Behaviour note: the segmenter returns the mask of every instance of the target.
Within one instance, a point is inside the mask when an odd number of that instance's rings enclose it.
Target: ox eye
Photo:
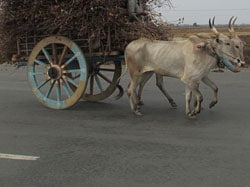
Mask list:
[[[230,45],[230,43],[226,43],[226,45]]]
[[[234,46],[237,48],[239,48],[239,46]]]

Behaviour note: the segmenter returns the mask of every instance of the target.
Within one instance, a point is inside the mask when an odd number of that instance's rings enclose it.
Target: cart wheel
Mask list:
[[[68,108],[76,103],[81,97],[86,87],[87,73],[88,72],[85,58],[80,48],[72,41],[67,38],[59,36],[51,36],[53,37],[48,37],[40,41],[34,48],[30,55],[28,62],[28,80],[32,90],[35,95],[40,102],[46,106],[53,109],[64,109]]]
[[[117,62],[112,61],[110,62],[104,63],[98,62],[90,63],[88,64],[89,68],[89,73],[88,84],[86,89],[85,92],[82,97],[84,100],[91,101],[98,101],[103,100],[111,95],[115,90],[118,85],[122,70],[121,62],[117,61]],[[120,91],[121,91],[119,87],[118,87]]]

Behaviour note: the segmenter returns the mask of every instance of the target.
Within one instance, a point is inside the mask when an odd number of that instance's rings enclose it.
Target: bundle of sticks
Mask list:
[[[25,33],[40,35],[68,35],[68,33],[80,34],[84,37],[93,40],[106,41],[109,37],[111,45],[108,50],[123,50],[127,43],[140,37],[145,37],[153,39],[167,39],[169,35],[169,27],[165,24],[156,23],[152,15],[152,9],[150,8],[150,4],[164,4],[170,5],[170,0],[134,0],[136,6],[140,5],[143,10],[137,19],[131,19],[128,10],[128,4],[130,0],[0,0],[1,12],[0,25],[1,23],[0,34],[2,41],[0,45],[0,51],[3,55],[5,51],[12,47],[17,37]]]

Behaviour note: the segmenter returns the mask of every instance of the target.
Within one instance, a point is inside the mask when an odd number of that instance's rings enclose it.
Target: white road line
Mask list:
[[[38,159],[41,157],[33,156],[22,155],[10,154],[0,153],[0,159],[5,159],[20,160],[26,160],[33,161]]]

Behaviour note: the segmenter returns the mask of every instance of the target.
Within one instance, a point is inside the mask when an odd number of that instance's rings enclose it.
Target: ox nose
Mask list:
[[[236,61],[237,61],[237,65],[240,66],[244,66],[245,65],[245,61],[240,60],[242,59],[237,58]]]

